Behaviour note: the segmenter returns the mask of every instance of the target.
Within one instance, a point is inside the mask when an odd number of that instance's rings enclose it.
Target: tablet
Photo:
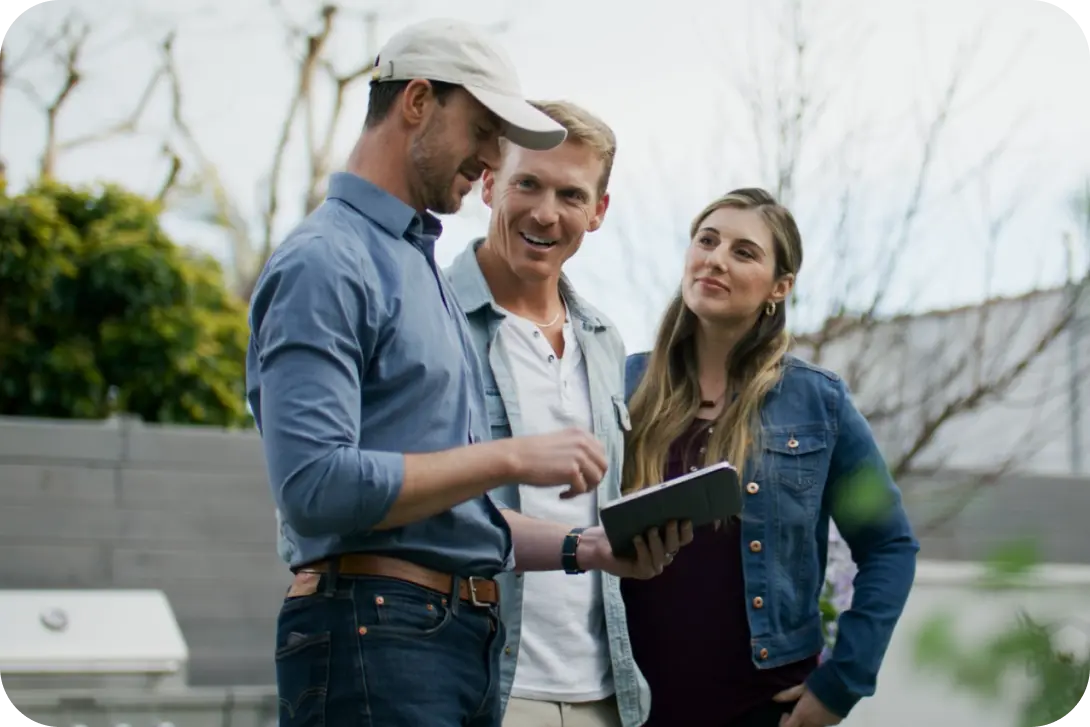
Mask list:
[[[741,513],[743,500],[737,470],[728,463],[724,462],[700,469],[651,487],[645,488],[603,505],[600,509],[600,519],[615,555],[624,558],[635,558],[634,538],[653,528],[665,526],[670,521],[691,521],[694,528],[720,520],[724,521]]]

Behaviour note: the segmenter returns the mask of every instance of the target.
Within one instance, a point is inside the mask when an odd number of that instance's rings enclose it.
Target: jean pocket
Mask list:
[[[374,579],[357,597],[357,619],[361,638],[394,637],[417,639],[428,639],[436,636],[448,626],[453,616],[447,596],[412,584],[390,579]]]
[[[331,642],[329,632],[306,633],[287,631],[278,637],[275,659],[280,725],[294,727],[322,727],[325,722],[325,707],[330,671]]]

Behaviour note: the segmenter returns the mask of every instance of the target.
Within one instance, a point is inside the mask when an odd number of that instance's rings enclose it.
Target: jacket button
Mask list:
[[[757,482],[751,482],[746,485],[746,490],[748,494],[753,495],[758,493],[760,488]]]
[[[763,608],[763,600],[760,596],[753,598],[752,603],[754,608],[759,609]]]
[[[797,448],[799,446],[799,442],[796,439],[792,438],[787,443],[788,448],[793,449]]]
[[[504,650],[504,653],[509,656],[511,655],[511,649],[508,645]]]
[[[759,553],[762,549],[762,545],[760,541],[755,540],[750,543],[749,547],[752,553]]]
[[[768,658],[769,654],[768,650],[766,648],[762,648],[759,653],[759,657],[761,660],[765,660]]]

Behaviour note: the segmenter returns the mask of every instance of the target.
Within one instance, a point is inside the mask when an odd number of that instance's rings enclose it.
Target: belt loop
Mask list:
[[[461,577],[457,575],[453,575],[451,580],[452,584],[452,591],[449,596],[450,608],[452,615],[458,616],[461,599],[460,595]]]
[[[333,596],[337,589],[339,578],[340,556],[334,556],[328,559],[328,566],[323,587],[323,593],[327,596]]]

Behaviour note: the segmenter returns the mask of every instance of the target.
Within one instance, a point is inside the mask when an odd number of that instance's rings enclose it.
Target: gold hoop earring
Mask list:
[[[765,311],[766,315],[770,317],[774,315],[776,311],[776,301],[770,301],[766,306]]]

